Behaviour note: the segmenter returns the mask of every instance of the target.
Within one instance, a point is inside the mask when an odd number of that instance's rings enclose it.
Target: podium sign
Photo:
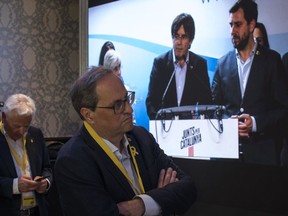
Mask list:
[[[218,119],[193,119],[191,120],[162,120],[150,121],[150,131],[154,136],[166,154],[175,157],[190,157],[213,158],[230,158],[235,159],[239,158],[238,128],[238,119],[222,119],[223,128],[223,132],[221,133]]]

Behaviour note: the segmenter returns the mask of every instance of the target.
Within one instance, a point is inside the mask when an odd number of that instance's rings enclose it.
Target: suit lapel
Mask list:
[[[83,125],[81,132],[83,137],[86,141],[86,142],[95,153],[96,160],[101,161],[102,164],[105,164],[105,169],[112,175],[110,176],[114,176],[114,181],[118,183],[120,188],[121,186],[125,192],[126,190],[127,196],[131,197],[135,196],[135,194],[128,181],[126,178],[114,163],[100,146],[91,136],[85,128]]]
[[[31,175],[32,179],[34,177],[36,172],[36,168],[35,166],[37,163],[38,162],[34,160],[37,159],[34,157],[38,154],[35,152],[35,148],[32,147],[33,143],[34,145],[34,140],[32,136],[31,135],[30,131],[28,129],[28,132],[26,136],[26,149],[28,157],[30,167]]]
[[[261,74],[257,73],[263,71],[262,66],[265,61],[263,58],[264,57],[263,52],[263,50],[259,50],[259,46],[258,46],[252,63],[245,91],[243,99],[243,103],[245,103],[245,101],[250,100],[248,99],[255,96],[253,94],[256,83],[258,83],[259,77],[260,79]]]
[[[183,101],[186,100],[185,97],[192,97],[191,92],[189,92],[189,86],[194,84],[193,82],[194,78],[193,75],[193,71],[195,63],[195,58],[193,58],[192,52],[189,52],[189,61],[187,65],[185,81],[184,85],[183,94],[181,99],[181,103],[180,103],[181,105]]]
[[[145,191],[149,190],[152,187],[150,183],[149,177],[149,173],[147,171],[146,167],[144,163],[144,161],[141,150],[140,150],[138,145],[134,138],[134,137],[129,134],[126,134],[130,145],[136,148],[137,153],[138,153],[135,157],[140,174],[143,184]]]
[[[232,54],[230,55],[231,59],[230,60],[231,64],[229,65],[230,69],[231,77],[230,76],[231,81],[231,85],[236,85],[233,87],[229,89],[234,89],[232,90],[235,91],[230,93],[233,94],[235,98],[240,107],[242,103],[242,97],[240,83],[238,72],[237,58],[235,52],[236,51],[232,51]]]
[[[8,171],[12,177],[17,177],[17,175],[15,167],[12,156],[10,152],[10,150],[8,144],[4,135],[0,132],[0,158],[2,158],[1,161],[6,164],[6,167]]]

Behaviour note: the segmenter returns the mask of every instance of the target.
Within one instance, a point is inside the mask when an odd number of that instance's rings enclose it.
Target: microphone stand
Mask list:
[[[164,106],[164,100],[166,95],[171,83],[174,76],[176,72],[176,70],[175,68],[170,78],[166,88],[163,94],[161,101],[161,110]]]
[[[161,110],[164,106],[164,100],[166,95],[171,83],[174,76],[175,76],[176,70],[175,68],[170,78],[166,88],[163,94],[161,101]],[[162,118],[162,125],[165,132],[169,132],[165,130],[165,119],[163,120]],[[162,112],[160,114],[161,117],[163,117]]]

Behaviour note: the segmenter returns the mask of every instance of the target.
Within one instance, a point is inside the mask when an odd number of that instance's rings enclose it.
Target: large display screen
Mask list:
[[[230,30],[228,21],[230,8],[235,1],[216,0],[121,0],[89,8],[89,42],[89,66],[98,65],[100,51],[103,44],[107,41],[111,41],[115,46],[116,50],[120,53],[122,62],[122,74],[124,82],[127,88],[136,92],[136,102],[133,106],[137,125],[143,126],[149,130],[149,119],[147,115],[145,102],[148,88],[150,74],[154,58],[172,48],[171,25],[174,18],[181,13],[190,13],[194,19],[196,31],[195,37],[190,50],[207,59],[209,76],[211,81],[213,77],[217,61],[220,57],[233,48],[230,39]],[[269,34],[270,46],[281,54],[288,50],[288,22],[282,22],[287,19],[287,14],[284,10],[288,8],[288,1],[284,0],[262,0],[257,2],[259,10],[259,21],[265,23]]]

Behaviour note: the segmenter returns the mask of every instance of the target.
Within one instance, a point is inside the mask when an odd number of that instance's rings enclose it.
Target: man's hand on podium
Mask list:
[[[253,122],[251,116],[248,114],[243,114],[239,115],[231,116],[231,118],[237,118],[238,120],[238,133],[240,137],[246,137],[248,138],[250,133],[252,132]]]

